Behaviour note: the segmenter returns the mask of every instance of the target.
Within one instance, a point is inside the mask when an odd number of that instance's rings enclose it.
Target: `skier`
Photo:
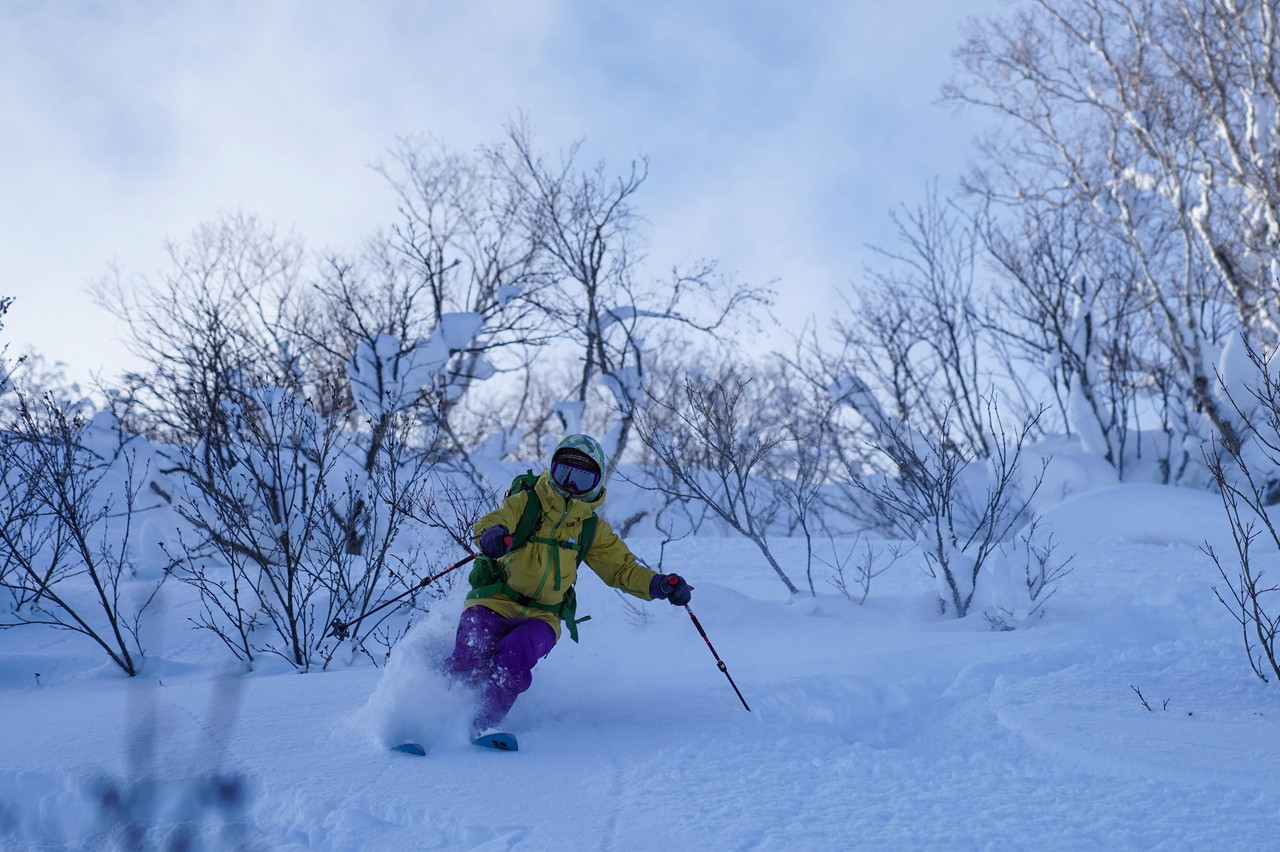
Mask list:
[[[690,602],[692,586],[675,574],[659,574],[641,564],[607,522],[595,516],[607,493],[601,480],[606,458],[598,442],[585,434],[565,436],[553,452],[550,463],[529,489],[514,489],[495,510],[482,517],[472,530],[481,554],[471,575],[472,588],[458,622],[455,649],[442,665],[447,675],[480,691],[472,728],[473,740],[492,731],[508,713],[519,695],[530,687],[534,665],[549,653],[560,636],[562,620],[577,641],[576,597],[573,590],[579,557],[606,583],[643,600],[664,599],[679,607]],[[527,535],[525,542],[517,541],[513,532]],[[526,506],[534,500],[537,515]]]

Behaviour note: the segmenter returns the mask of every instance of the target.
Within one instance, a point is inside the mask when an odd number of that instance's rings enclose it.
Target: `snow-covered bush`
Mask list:
[[[139,496],[147,481],[148,451],[140,439],[125,440],[109,413],[101,413],[90,421],[68,415],[48,394],[40,404],[19,393],[16,419],[0,439],[0,584],[11,596],[9,612],[0,617],[0,628],[40,624],[81,634],[95,643],[129,676],[137,675],[144,654],[139,631],[143,613],[153,601],[165,575],[130,595],[124,587],[137,571],[130,554]]]
[[[1005,543],[993,560],[984,585],[989,593],[990,606],[983,612],[984,617],[996,630],[1013,630],[1044,614],[1046,603],[1056,591],[1059,583],[1070,571],[1074,555],[1060,556],[1051,532],[1043,532],[1037,519],[1011,541]]]
[[[1269,508],[1277,502],[1277,482],[1280,477],[1280,377],[1273,362],[1251,347],[1245,347],[1254,371],[1252,381],[1223,388],[1234,406],[1243,440],[1236,443],[1220,441],[1216,452],[1206,453],[1208,464],[1221,496],[1236,548],[1234,559],[1206,544],[1205,551],[1214,562],[1226,588],[1213,591],[1239,624],[1246,655],[1255,674],[1265,682],[1274,676],[1280,682],[1280,580],[1275,577],[1280,556],[1280,527]]]
[[[895,545],[877,548],[859,533],[850,547],[843,551],[836,548],[835,540],[830,541],[833,553],[832,560],[818,559],[833,570],[828,581],[841,595],[861,605],[866,602],[869,595],[872,580],[885,572],[904,555],[903,549]]]
[[[413,491],[422,485],[421,469],[402,465],[401,442],[390,440],[369,471],[363,469],[361,447],[335,418],[320,416],[309,404],[278,388],[261,388],[247,392],[244,404],[225,411],[229,430],[216,446],[200,445],[183,451],[189,475],[178,509],[202,536],[201,551],[193,550],[177,571],[180,578],[199,590],[204,610],[194,623],[215,633],[237,658],[250,663],[262,652],[279,655],[301,670],[330,662],[340,643],[327,635],[334,618],[350,623],[406,587],[410,577],[397,541]],[[382,622],[364,623],[354,635],[356,647],[366,650],[365,642]],[[380,643],[390,644],[397,634],[382,633]]]
[[[880,416],[875,445],[893,467],[890,475],[870,475],[854,470],[849,471],[852,484],[867,494],[880,508],[880,512],[902,536],[919,544],[926,571],[936,582],[940,609],[965,618],[973,604],[979,576],[1017,529],[1030,522],[1029,504],[1040,481],[1036,477],[1029,489],[1019,488],[1021,457],[1029,433],[1035,425],[1035,416],[1023,422],[1018,432],[1011,435],[1002,429],[997,409],[989,405],[989,421],[993,427],[987,441],[992,455],[981,459],[974,450],[950,442],[945,433],[932,439],[903,423]],[[863,401],[864,410],[869,410],[869,401]]]

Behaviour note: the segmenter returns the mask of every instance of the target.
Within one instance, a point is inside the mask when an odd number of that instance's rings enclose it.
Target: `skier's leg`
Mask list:
[[[454,651],[442,664],[443,671],[453,679],[469,686],[474,686],[491,679],[494,673],[494,658],[502,638],[509,629],[506,619],[484,606],[473,606],[464,610],[459,618]]]
[[[505,717],[520,694],[529,688],[532,680],[532,670],[536,663],[551,651],[556,641],[555,631],[548,623],[538,619],[523,619],[498,642],[498,649],[493,661],[494,671],[481,696],[480,708],[475,721],[476,727],[481,730],[495,726]]]

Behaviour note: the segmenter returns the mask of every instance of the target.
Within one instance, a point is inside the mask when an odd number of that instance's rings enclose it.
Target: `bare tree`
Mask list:
[[[395,617],[398,609],[388,608],[375,620],[367,616],[401,590],[414,590],[409,603],[413,606],[442,597],[451,587],[452,577],[430,588],[419,587],[417,577],[427,559],[424,546],[408,529],[415,508],[438,500],[440,472],[430,458],[416,451],[410,440],[415,433],[410,416],[401,413],[371,466],[347,470],[330,494],[336,498],[318,538],[318,563],[329,567],[330,593],[337,602],[336,613],[350,627],[350,647],[369,656],[376,663],[386,658],[411,625],[412,617]],[[370,650],[370,644],[382,649],[378,656]]]
[[[648,405],[636,415],[637,435],[672,476],[665,486],[676,499],[694,499],[704,504],[727,525],[753,542],[791,594],[799,591],[768,545],[770,532],[779,519],[783,507],[776,490],[768,480],[778,462],[786,436],[753,403],[759,401],[747,393],[752,381],[737,368],[729,365],[710,371],[693,372],[684,379],[683,388],[660,394],[649,391]],[[666,413],[660,420],[656,412]]]
[[[522,123],[511,126],[506,144],[492,150],[496,162],[501,163],[524,206],[528,236],[541,247],[545,273],[552,283],[536,299],[561,340],[571,342],[582,362],[574,398],[585,405],[600,380],[612,395],[612,407],[620,417],[615,445],[606,449],[615,460],[626,449],[636,413],[645,398],[643,390],[648,356],[645,337],[652,337],[656,327],[673,324],[688,331],[708,334],[722,327],[743,308],[767,300],[767,290],[740,285],[720,275],[714,262],[701,261],[686,269],[676,268],[664,279],[643,274],[643,255],[635,197],[649,175],[646,159],[633,162],[628,171],[613,177],[602,163],[585,170],[576,164],[581,145],[575,145],[555,164],[536,151],[528,126]]]
[[[0,349],[0,398],[4,397],[10,390],[10,379],[13,369],[5,355],[8,349],[7,341]],[[3,505],[8,518],[0,517],[0,524],[8,520],[13,523],[23,512],[18,509],[7,499]],[[0,297],[0,330],[4,329],[4,317],[13,302],[12,297]],[[3,585],[10,566],[10,559],[0,559],[0,585]],[[0,441],[5,439],[0,435]],[[7,480],[7,475],[2,477]]]
[[[146,365],[146,375],[134,384],[136,401],[148,411],[152,437],[179,442],[206,442],[223,415],[224,406],[240,404],[239,388],[266,383],[306,394],[304,368],[297,345],[287,335],[291,313],[302,308],[296,296],[304,258],[301,244],[291,237],[281,238],[249,215],[234,214],[198,228],[187,242],[168,245],[169,265],[158,283],[125,281],[117,274],[97,284],[96,300],[128,325],[130,350]]]
[[[1262,539],[1270,556],[1280,547],[1280,536],[1265,509],[1265,493],[1247,476],[1240,482],[1225,468],[1220,457],[1211,457],[1209,464],[1218,484],[1232,533],[1236,553],[1233,561],[1206,544],[1205,550],[1214,563],[1225,585],[1225,591],[1215,586],[1214,591],[1219,601],[1230,611],[1240,628],[1244,651],[1254,673],[1266,683],[1273,676],[1280,680],[1280,607],[1280,582],[1269,579],[1263,566],[1269,559],[1256,556],[1255,544]]]
[[[785,451],[777,456],[782,467],[775,467],[769,479],[785,508],[790,534],[800,531],[805,543],[805,575],[811,596],[816,594],[814,579],[815,537],[831,538],[826,523],[824,493],[835,477],[837,462],[832,446],[836,441],[836,416],[840,406],[830,395],[813,387],[793,360],[779,359],[775,366],[763,368],[759,377],[767,388],[765,395],[770,399],[775,410],[779,429],[785,437]]]
[[[449,312],[476,312],[485,317],[487,333],[469,353],[473,362],[484,352],[489,358],[507,348],[527,349],[548,340],[547,319],[539,305],[539,297],[551,282],[541,263],[542,246],[527,232],[528,200],[507,175],[504,166],[488,153],[465,158],[424,139],[401,140],[389,163],[378,167],[399,198],[400,220],[380,242],[379,255],[390,276],[403,281],[406,295],[411,282],[425,298],[426,317],[433,327]],[[474,371],[466,361],[456,368],[462,376]]]
[[[330,510],[329,484],[341,459],[340,434],[285,391],[266,388],[244,390],[245,404],[227,408],[227,433],[218,437],[215,450],[196,446],[185,451],[185,465],[190,472],[178,510],[219,558],[217,563],[193,562],[180,566],[178,578],[199,590],[205,611],[193,623],[217,635],[238,659],[251,663],[260,652],[276,653],[301,670],[307,671],[320,654],[327,659],[335,649],[324,638],[338,605],[323,574],[326,568],[316,543]]]
[[[668,545],[699,533],[713,515],[708,506],[690,495],[680,486],[678,478],[642,440],[631,455],[632,466],[618,469],[618,476],[651,496],[649,507],[630,521],[635,524],[647,516],[663,538],[659,548],[658,565],[662,563]],[[648,382],[650,390],[667,398],[682,391],[689,363],[697,363],[707,356],[688,341],[674,341],[670,346],[658,347],[649,374]],[[644,413],[645,424],[650,431],[664,433],[683,429],[677,408],[649,406]]]
[[[1062,208],[1024,205],[1003,216],[982,215],[979,230],[985,250],[1002,274],[995,301],[989,306],[984,324],[1004,361],[1007,378],[1019,384],[1024,410],[1036,410],[1043,398],[1043,382],[1047,382],[1055,404],[1057,422],[1079,438],[1086,449],[1105,458],[1123,477],[1129,451],[1141,452],[1141,443],[1131,440],[1131,423],[1136,422],[1139,396],[1150,386],[1143,304],[1132,269],[1125,265],[1126,255],[1092,251],[1098,236],[1090,221]],[[1031,389],[1018,380],[1027,374],[1041,379]]]
[[[66,363],[51,360],[32,347],[6,366],[0,366],[0,417],[9,418],[16,417],[20,407],[17,391],[21,391],[28,399],[37,400],[49,399],[69,417],[77,416],[92,417],[97,407],[96,402],[79,385],[68,377]],[[97,396],[109,396],[107,392]]]
[[[7,392],[12,369],[5,355],[8,349],[7,341],[4,346],[0,348],[0,394]],[[14,298],[5,296],[0,298],[0,329],[4,328],[4,317],[12,304]]]
[[[440,531],[459,548],[470,551],[474,546],[472,531],[476,522],[492,508],[493,496],[485,491],[462,487],[452,478],[442,475],[437,468],[428,473],[429,486],[409,498],[390,501],[406,515],[429,528]]]
[[[988,430],[981,398],[990,393],[991,378],[984,358],[983,321],[986,312],[975,283],[975,262],[980,243],[973,227],[965,223],[958,211],[941,201],[932,186],[923,205],[896,218],[902,247],[898,252],[881,251],[891,263],[887,271],[872,270],[850,297],[849,317],[835,320],[835,333],[845,362],[839,370],[862,377],[884,392],[897,417],[937,432],[945,421],[954,437],[985,456]]]

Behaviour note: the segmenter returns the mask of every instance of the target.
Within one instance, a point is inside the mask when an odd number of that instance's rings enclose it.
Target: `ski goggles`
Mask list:
[[[601,477],[599,472],[561,461],[554,461],[550,467],[550,476],[553,482],[567,493],[578,495],[593,491],[598,485]]]

